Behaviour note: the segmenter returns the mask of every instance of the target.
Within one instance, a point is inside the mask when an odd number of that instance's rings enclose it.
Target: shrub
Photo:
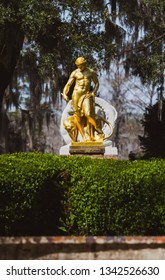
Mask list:
[[[68,209],[68,213],[66,221],[66,228],[70,230],[70,234],[93,235],[160,235],[165,233],[165,176],[164,171],[165,165],[165,161],[161,160],[157,161],[138,161],[131,163],[124,161],[114,161],[106,159],[107,160],[94,160],[79,169],[79,174],[72,178],[72,182],[67,203]]]
[[[49,234],[53,231],[58,232],[58,224],[59,216],[62,215],[62,211],[61,202],[63,194],[63,187],[62,189],[64,173],[64,171],[62,176],[62,173],[63,168],[60,169],[60,157],[56,157],[51,155],[38,153],[18,153],[20,154],[2,155],[0,157],[0,223],[1,227],[0,232],[1,235],[34,235]]]
[[[19,154],[3,155],[0,156],[0,235],[96,235],[161,235],[165,234],[165,160],[139,161],[125,161],[105,159],[93,159],[86,157],[62,157],[39,153],[17,153]]]

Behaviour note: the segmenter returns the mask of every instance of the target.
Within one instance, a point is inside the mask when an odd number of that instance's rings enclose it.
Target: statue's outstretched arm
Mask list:
[[[67,95],[72,84],[74,83],[75,79],[74,73],[73,72],[70,76],[68,81],[63,90],[63,93],[62,94],[64,99],[65,99],[68,103],[69,99]]]

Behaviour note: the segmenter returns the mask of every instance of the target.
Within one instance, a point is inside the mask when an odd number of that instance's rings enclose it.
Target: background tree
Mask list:
[[[142,0],[140,1],[133,1],[129,2],[123,1],[113,1],[115,7],[112,12],[111,2],[106,5],[109,7],[108,17],[117,20],[118,24],[125,27],[127,32],[122,44],[120,43],[114,56],[123,63],[127,76],[133,75],[140,78],[141,83],[136,85],[136,89],[132,90],[132,85],[129,90],[132,91],[132,104],[140,106],[141,108],[145,109],[144,102],[149,92],[150,94],[150,105],[153,101],[153,97],[157,92],[158,96],[158,118],[161,123],[162,118],[163,108],[164,72],[164,48],[165,36],[164,21],[165,1],[155,0]],[[141,94],[143,94],[144,99],[137,95],[138,91]],[[139,91],[139,88],[143,88],[142,89],[141,93]],[[148,92],[146,95],[146,90],[148,87]],[[158,151],[158,157],[160,152]]]
[[[31,60],[37,60],[37,65],[40,71],[41,76],[45,78],[52,76],[52,74],[56,74],[53,78],[58,76],[60,65],[62,71],[67,75],[76,56],[84,53],[92,59],[92,52],[101,50],[100,43],[103,37],[99,27],[101,21],[100,10],[98,3],[102,5],[104,1],[76,1],[76,4],[73,0],[63,1],[42,0],[39,2],[36,0],[20,0],[18,1],[14,0],[2,1],[0,3],[1,12],[0,25],[1,29],[0,36],[0,78],[0,82],[1,86],[0,90],[1,102],[1,106],[5,90],[9,84],[18,60],[20,57],[22,47],[27,49],[26,58],[30,56]]]
[[[109,68],[109,64],[113,58],[121,58],[125,60],[124,64],[127,71],[131,66],[134,74],[139,75],[144,82],[148,81],[157,82],[162,78],[163,61],[162,57],[163,53],[164,32],[164,1],[156,0],[134,0],[129,3],[122,0],[113,0],[110,2],[100,0],[96,1],[89,0],[83,1],[76,1],[76,4],[73,0],[61,1],[55,1],[49,0],[45,1],[27,0],[29,1],[19,0],[20,1],[11,0],[5,1],[1,0],[1,63],[0,68],[2,72],[6,66],[5,72],[5,79],[2,80],[1,87],[5,88],[11,79],[14,67],[8,70],[7,66],[10,67],[16,63],[25,38],[28,46],[34,46],[33,50],[37,57],[40,70],[43,67],[47,76],[51,74],[53,68],[58,74],[60,65],[64,74],[68,75],[72,67],[75,57],[80,54],[84,54],[90,58],[90,63],[97,61],[91,56],[95,53],[95,58],[104,58],[104,67]],[[14,34],[15,40],[12,40],[11,34]],[[3,90],[1,90],[1,98],[2,100]],[[68,59],[67,51],[70,55]],[[162,63],[160,67],[160,60]],[[16,47],[17,51],[14,51]]]
[[[129,4],[126,0],[96,1],[90,0],[82,1],[64,0],[58,1],[48,0],[44,1],[30,0],[10,0],[6,1],[0,0],[1,13],[0,18],[0,94],[0,106],[3,111],[1,114],[1,123],[0,142],[3,151],[9,151],[7,135],[8,135],[7,128],[9,121],[6,113],[13,103],[16,108],[21,108],[22,119],[21,130],[25,132],[22,138],[28,139],[28,145],[31,150],[36,149],[36,145],[39,134],[41,132],[43,123],[49,124],[50,117],[52,116],[52,104],[57,110],[53,112],[55,118],[57,114],[60,100],[59,95],[61,90],[67,79],[69,74],[73,69],[75,58],[80,55],[84,55],[88,60],[90,65],[108,70],[112,61],[116,61],[123,64],[126,74],[132,73],[140,78],[143,83],[154,88],[159,87],[159,114],[161,119],[163,88],[164,51],[163,47],[164,39],[164,17],[165,1],[155,0],[132,0]],[[22,108],[20,104],[26,90],[28,94],[26,108]],[[22,124],[26,124],[24,131]]]
[[[146,113],[144,114],[144,118],[142,122],[142,124],[144,128],[144,134],[143,138],[141,135],[140,139],[141,145],[144,151],[144,157],[146,158],[150,158],[154,157],[163,158],[165,157],[165,100],[163,100],[162,120],[160,122],[159,115],[159,105],[158,101],[155,105],[151,106],[150,106],[146,109]]]
[[[77,55],[85,53],[88,58],[92,58],[92,51],[100,49],[102,33],[99,29],[100,20],[99,13],[98,4],[93,1],[85,1],[82,5],[81,1],[51,1],[52,0],[42,1],[31,0],[25,1],[22,0],[18,1],[11,0],[11,1],[0,1],[1,14],[0,25],[1,29],[0,36],[0,82],[1,86],[0,89],[1,129],[0,136],[1,152],[6,152],[10,151],[7,138],[9,121],[6,112],[12,105],[21,109],[22,117],[26,124],[26,135],[22,136],[29,139],[28,144],[30,150],[34,150],[35,135],[37,131],[41,131],[44,117],[48,123],[51,112],[51,104],[55,105],[58,93],[62,88],[74,64],[74,60]],[[28,101],[26,105],[26,110],[19,106],[23,94],[23,88],[28,87],[29,94]],[[46,103],[43,107],[43,96],[45,96]],[[95,42],[92,47],[91,42]]]
[[[139,134],[143,133],[143,130],[141,122],[142,116],[145,110],[146,104],[149,105],[152,100],[150,93],[148,97],[148,93],[148,89],[141,85],[139,81],[135,81],[134,77],[128,76],[130,77],[125,76],[125,73],[121,63],[117,62],[112,63],[109,72],[109,77],[103,78],[106,91],[101,86],[101,91],[100,96],[102,95],[103,98],[108,100],[117,110],[118,114],[118,117],[116,121],[114,134],[112,138],[114,142],[118,149],[120,158],[128,159],[128,154],[132,151],[139,153],[140,151],[140,142],[138,138]],[[145,93],[144,88],[147,92]]]

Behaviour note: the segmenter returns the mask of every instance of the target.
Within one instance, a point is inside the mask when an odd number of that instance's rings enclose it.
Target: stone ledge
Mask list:
[[[164,244],[165,246],[165,236],[118,236],[68,236],[39,236],[33,237],[29,236],[15,237],[2,237],[4,236],[0,237],[0,245],[9,244],[23,244],[27,243],[36,244],[42,244],[46,243],[53,244],[57,244],[61,243],[68,244],[93,244],[91,243],[98,244],[105,244],[103,243],[110,244],[114,243],[123,244]]]
[[[77,259],[142,259],[165,259],[165,236],[147,237],[139,236],[135,237],[131,236],[124,237],[124,236],[119,237],[103,236],[80,236],[66,237],[62,236],[50,237],[43,236],[41,237],[0,237],[0,259],[43,259],[66,259],[70,260]]]

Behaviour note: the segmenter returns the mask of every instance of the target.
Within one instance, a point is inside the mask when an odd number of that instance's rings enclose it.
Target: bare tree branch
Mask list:
[[[129,49],[127,49],[123,51],[120,53],[118,54],[120,55],[124,55],[122,54],[127,53],[133,51],[138,51],[138,52],[148,48],[149,47],[157,41],[161,40],[164,36],[165,38],[165,33],[163,33],[163,34],[157,37],[151,41],[147,44],[142,45],[144,46],[140,46],[133,48],[133,47]]]
[[[165,37],[165,33],[163,33],[163,34],[157,37],[143,47],[147,48],[157,41],[158,41],[164,37]]]

